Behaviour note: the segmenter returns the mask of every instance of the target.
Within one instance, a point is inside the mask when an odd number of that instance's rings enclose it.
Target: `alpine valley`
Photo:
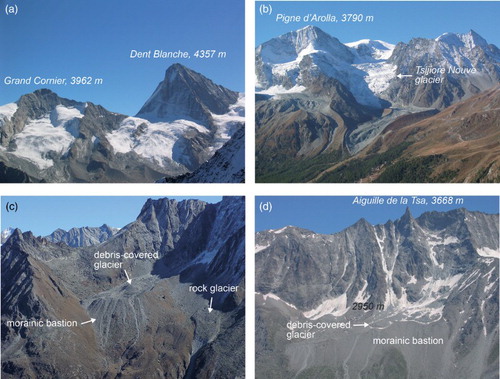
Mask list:
[[[24,95],[16,102],[0,106],[0,180],[4,182],[139,182],[174,181],[181,175],[185,181],[244,182],[244,166],[242,158],[237,160],[244,150],[244,96],[214,83],[206,77],[179,64],[174,64],[167,69],[164,79],[134,117],[112,112],[99,105],[62,98],[48,89],[39,89],[32,93]],[[215,163],[210,161],[219,150]],[[232,148],[221,150],[227,143]],[[238,133],[238,137],[233,141],[232,136]]]
[[[10,229],[1,235],[5,239],[1,248],[2,378],[243,378],[245,374],[245,264],[244,199],[240,197],[226,197],[214,205],[200,200],[147,199],[136,219],[119,230],[108,226],[76,228],[66,231],[59,229],[47,237],[36,237],[29,231]],[[22,323],[45,321],[78,322],[64,327],[33,326]],[[121,268],[105,267],[95,268],[97,262],[117,263]],[[214,292],[202,291],[202,287],[215,288]]]
[[[316,27],[309,26],[266,41],[256,48],[256,176],[258,182],[500,182],[500,50],[472,30],[464,34],[446,33],[434,39],[415,38],[395,45],[383,41],[367,39],[345,44]]]
[[[445,212],[431,211],[414,218],[408,209],[399,219],[375,226],[363,219],[335,234],[321,234],[293,226],[259,232],[256,236],[256,378],[444,378],[498,378],[499,350],[499,215],[466,210],[462,208]]]

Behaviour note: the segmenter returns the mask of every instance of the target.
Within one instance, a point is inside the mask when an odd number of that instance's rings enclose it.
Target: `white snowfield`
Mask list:
[[[281,85],[275,85],[277,86],[272,86],[268,88],[258,92],[259,94],[275,96],[279,95],[296,93],[300,93],[306,90],[306,87],[300,85],[296,85],[288,89]]]
[[[277,230],[272,230],[272,232],[276,234],[280,234],[286,230],[287,228],[291,228],[293,226],[287,225],[289,226],[286,226]]]
[[[384,92],[392,81],[397,80],[397,66],[388,62],[396,46],[385,41],[365,39],[344,44],[314,27],[309,26],[275,38],[259,46],[256,51],[265,67],[267,85],[257,81],[256,92],[274,96],[282,94],[299,92],[303,87],[303,82],[301,65],[309,59],[310,73],[320,73],[338,80],[348,88],[359,103],[379,107],[377,96]],[[488,43],[474,31],[463,34],[446,33],[433,40],[427,40],[425,48],[417,42],[413,58],[429,55],[438,61],[433,65],[447,68],[469,68],[476,67],[480,71],[483,67],[474,48],[480,46],[489,51]],[[462,73],[480,87],[485,83],[487,88],[491,86],[489,74],[484,72]],[[401,72],[405,74],[417,74],[412,72]],[[284,87],[283,82],[292,84]],[[494,58],[500,62],[500,55]]]
[[[10,227],[7,228],[1,231],[0,243],[2,244],[7,240],[14,231],[14,228]]]
[[[176,153],[174,146],[190,130],[194,130],[200,133],[208,134],[209,130],[205,127],[192,121],[184,120],[181,119],[173,122],[160,122],[152,123],[144,119],[135,117],[128,117],[121,122],[119,129],[107,134],[106,137],[116,153],[120,153],[125,154],[130,152],[134,152],[144,158],[161,166],[167,166],[171,159],[180,163],[181,158]]]
[[[387,89],[391,79],[396,78],[396,66],[386,62],[392,55],[395,45],[379,40],[375,40],[364,39],[362,40],[345,44],[350,47],[356,58],[353,66],[365,73],[364,80],[368,85],[369,89],[374,93],[378,95]]]
[[[83,114],[86,104],[82,103],[75,107],[67,107],[59,105],[51,112],[40,119],[36,120],[30,120],[22,131],[16,135],[13,141],[16,147],[11,153],[19,157],[25,158],[43,170],[53,166],[54,162],[53,160],[54,156],[62,156],[68,152],[73,142],[79,133],[79,124]]]

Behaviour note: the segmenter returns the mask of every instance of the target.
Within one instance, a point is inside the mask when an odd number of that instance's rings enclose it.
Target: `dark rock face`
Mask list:
[[[235,133],[228,142],[227,142],[206,162],[202,164],[199,168],[192,172],[175,177],[165,178],[158,181],[161,183],[241,183],[245,181],[245,129],[243,124]]]
[[[335,371],[348,361],[351,375],[361,371],[355,360],[369,361],[385,354],[384,346],[376,346],[370,351],[361,349],[364,344],[373,345],[372,337],[388,337],[442,335],[444,346],[432,350],[436,357],[426,367],[414,366],[428,351],[397,346],[396,353],[386,355],[386,360],[401,355],[398,365],[406,364],[414,375],[425,375],[436,370],[446,377],[464,370],[470,375],[479,377],[491,371],[499,358],[483,359],[482,350],[494,355],[498,333],[499,281],[498,258],[498,215],[458,209],[448,212],[427,212],[415,219],[408,210],[400,219],[381,225],[372,225],[363,219],[342,231],[331,235],[321,234],[291,226],[278,230],[259,232],[256,236],[256,291],[261,294],[277,296],[282,301],[268,304],[265,297],[257,312],[262,321],[256,328],[264,328],[266,332],[257,342],[258,349],[273,349],[268,346],[269,340],[280,339],[283,323],[275,311],[287,320],[331,320],[367,323],[372,327],[346,334],[325,331],[314,346],[359,346],[360,352],[350,361],[349,350],[339,349],[333,362],[311,358],[322,354],[316,347],[306,353],[295,344],[287,345],[285,352],[274,348],[275,359],[298,358],[284,364],[284,368],[299,367],[310,358],[306,366],[326,366]],[[365,312],[353,309],[353,303],[370,303],[380,308]],[[372,377],[381,378],[385,375],[376,371],[377,364],[373,363]],[[439,365],[443,362],[460,362],[453,367]],[[462,362],[477,361],[472,367]]]
[[[187,68],[179,64],[174,64],[166,71],[164,80],[160,83],[151,97],[143,106],[136,116],[152,121],[167,120],[171,120],[173,115],[176,118],[185,117],[208,124],[212,124],[212,118],[211,113],[220,114],[224,114],[229,110],[229,106],[237,101],[238,97],[238,93],[216,84],[206,77]]]
[[[125,376],[186,378],[201,375],[227,377],[244,376],[244,295],[244,198],[224,198],[219,204],[210,204],[197,200],[177,201],[167,199],[147,200],[136,220],[111,236],[101,235],[105,240],[97,245],[70,247],[64,242],[54,242],[15,230],[2,246],[2,346],[6,349],[2,355],[2,375],[12,379],[19,373],[34,376],[70,377],[75,372],[80,377],[91,378],[121,375]],[[44,319],[85,321],[93,317],[96,323],[66,329],[26,328],[22,330],[6,327],[5,320]],[[159,258],[116,259],[122,265],[121,269],[105,268],[94,270],[95,254],[100,252],[159,253]],[[78,244],[90,243],[100,234],[92,228],[81,228],[79,237],[76,229],[66,233],[53,233],[52,238],[59,237]],[[188,289],[193,284],[240,286],[237,292],[195,293]],[[132,284],[127,284],[124,269],[132,278]],[[211,296],[213,310],[210,314],[207,309]],[[99,231],[116,232],[103,225]],[[232,351],[230,361],[224,356]],[[66,351],[58,356],[58,348]]]

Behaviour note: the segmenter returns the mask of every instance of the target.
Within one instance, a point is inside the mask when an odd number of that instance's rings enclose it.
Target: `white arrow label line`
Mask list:
[[[210,302],[208,309],[208,310],[210,314],[213,309],[212,306],[213,301],[213,297],[211,297]]]
[[[360,326],[365,327],[369,326],[369,324],[365,323],[361,324],[353,324],[353,326]]]
[[[130,284],[131,284],[131,280],[132,281],[129,276],[126,270],[124,270],[125,272],[125,274],[127,278],[127,282]]]
[[[90,323],[93,323],[97,320],[93,318],[90,319],[90,320],[83,322],[82,321],[80,325],[82,325]]]

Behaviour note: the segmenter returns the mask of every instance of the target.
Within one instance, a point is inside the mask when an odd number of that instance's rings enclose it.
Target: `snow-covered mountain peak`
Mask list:
[[[277,64],[299,60],[306,55],[320,52],[335,56],[339,60],[345,61],[352,63],[354,56],[350,50],[336,38],[331,36],[315,26],[308,26],[301,29],[287,33],[262,44],[257,48],[257,52],[264,63]]]
[[[487,41],[476,32],[473,30],[471,30],[467,33],[460,34],[458,33],[445,33],[436,38],[435,41],[444,43],[448,45],[457,47],[458,48],[463,48],[472,49],[476,47],[487,47],[488,45]]]
[[[462,44],[462,42],[458,34],[449,32],[447,32],[442,34],[438,37],[434,39],[436,40],[434,41],[441,42],[457,46]]]
[[[435,39],[413,38],[408,43],[400,42],[396,45],[378,39],[363,39],[345,44],[316,27],[310,26],[271,39],[256,48],[256,62],[257,90],[263,94],[272,95],[287,95],[307,91],[315,86],[314,82],[325,77],[337,80],[349,90],[359,104],[380,108],[388,106],[383,100],[398,103],[411,103],[418,106],[440,108],[455,101],[491,87],[497,83],[500,75],[500,51],[496,46],[488,44],[486,40],[473,30],[463,34],[446,33]],[[411,91],[404,90],[406,83],[416,87],[415,83],[401,81],[397,74],[415,73],[416,66],[453,67],[455,71],[445,74],[459,81],[464,90],[457,96],[452,84],[440,85],[440,92],[423,96],[420,92],[429,90],[424,85]]]
[[[184,73],[188,75],[188,71],[185,66],[177,63],[172,65],[166,70],[165,75],[164,81],[170,82],[174,82],[180,72]]]
[[[358,102],[375,107],[380,107],[380,102],[369,87],[366,71],[355,67],[354,63],[377,62],[374,58],[366,58],[360,59],[356,51],[340,42],[337,38],[333,37],[316,27],[309,26],[283,35],[265,42],[256,49],[257,87],[261,90],[267,90],[271,94],[301,92],[314,85],[314,78],[332,78],[349,88]]]
[[[322,48],[320,47],[328,48],[329,45],[339,45],[340,41],[324,32],[320,28],[313,26],[307,26],[307,27],[297,30],[295,36],[293,36],[295,40],[295,44],[298,52],[310,46],[317,48]]]
[[[462,41],[463,41],[465,46],[471,49],[478,46],[485,47],[489,46],[488,45],[487,41],[477,33],[473,30],[470,30],[468,33],[459,35]]]
[[[154,122],[174,121],[181,119],[196,121],[206,125],[210,124],[212,120],[211,113],[220,114],[227,113],[230,105],[235,103],[238,100],[239,94],[215,83],[206,77],[180,64],[173,64],[166,71],[164,80],[160,82],[152,95],[145,103],[136,116]]]

